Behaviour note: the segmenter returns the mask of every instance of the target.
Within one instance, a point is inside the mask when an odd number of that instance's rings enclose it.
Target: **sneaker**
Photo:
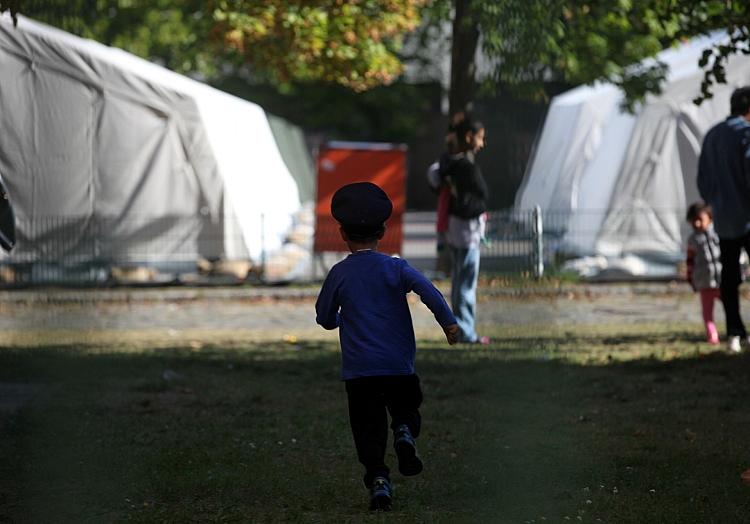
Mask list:
[[[385,477],[378,476],[374,478],[370,491],[371,500],[370,501],[370,510],[390,511],[392,508],[391,504],[392,496],[392,487],[390,481]]]
[[[741,350],[740,337],[738,336],[729,336],[728,339],[728,348],[730,352],[735,353],[740,353],[742,349]]]
[[[415,440],[412,435],[408,425],[400,425],[394,432],[394,447],[398,460],[398,468],[400,473],[405,476],[413,476],[419,474],[423,469],[423,464],[417,453]]]

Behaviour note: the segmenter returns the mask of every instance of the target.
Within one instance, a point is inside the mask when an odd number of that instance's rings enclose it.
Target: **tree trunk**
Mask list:
[[[475,89],[475,74],[476,68],[475,59],[479,36],[479,29],[471,14],[471,4],[473,0],[455,0],[454,4],[455,12],[452,31],[451,74],[449,101],[449,114],[452,115],[460,111],[471,111],[473,102]]]

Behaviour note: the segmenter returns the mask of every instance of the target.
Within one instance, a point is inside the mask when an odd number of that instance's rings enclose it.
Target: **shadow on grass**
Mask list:
[[[345,393],[338,379],[339,357],[335,343],[302,341],[296,344],[192,345],[155,349],[127,345],[7,348],[0,352],[0,383],[33,385],[35,395],[31,402],[0,415],[0,520],[39,522],[124,521],[147,522],[357,522],[382,518],[367,514],[365,494],[348,427]],[[428,341],[420,345],[418,364],[425,394],[423,434],[418,444],[427,466],[422,476],[405,480],[395,473],[396,495],[393,518],[405,522],[551,522],[696,522],[741,522],[750,509],[739,474],[750,462],[744,436],[750,431],[750,417],[746,408],[748,358],[695,351],[699,339],[688,340],[678,331],[594,334],[565,330],[558,334],[530,333],[527,337],[497,338],[490,348],[444,348]],[[600,358],[621,347],[627,361]],[[673,353],[679,358],[654,357]]]

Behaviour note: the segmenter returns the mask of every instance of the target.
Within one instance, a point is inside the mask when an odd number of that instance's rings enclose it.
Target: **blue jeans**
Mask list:
[[[458,248],[452,247],[453,261],[451,296],[452,308],[461,332],[461,340],[465,342],[476,342],[478,338],[475,328],[476,293],[480,259],[480,252],[479,247],[469,248]]]

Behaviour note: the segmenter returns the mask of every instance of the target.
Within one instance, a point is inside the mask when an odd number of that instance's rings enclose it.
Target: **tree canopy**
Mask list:
[[[725,83],[726,65],[729,57],[735,54],[750,54],[750,3],[742,0],[702,0],[697,2],[693,0],[662,0],[656,2],[660,5],[661,15],[665,18],[677,21],[678,28],[675,35],[677,39],[688,38],[697,34],[704,34],[717,29],[724,29],[728,35],[726,40],[704,50],[698,65],[704,70],[704,79],[701,85],[701,95],[694,101],[699,104],[703,100],[712,97],[711,86],[715,83]]]
[[[125,49],[140,56],[157,61],[178,72],[198,74],[210,78],[222,67],[245,64],[255,79],[282,86],[291,82],[320,81],[339,84],[359,91],[392,82],[400,73],[403,67],[397,55],[402,35],[415,29],[420,21],[420,11],[426,0],[269,0],[262,2],[246,0],[57,0],[14,0],[13,5],[24,14],[82,36]]]
[[[474,82],[473,54],[478,44],[494,66],[484,85],[508,87],[533,98],[544,98],[550,81],[574,85],[606,79],[624,88],[630,107],[649,93],[659,93],[667,68],[657,61],[639,67],[640,60],[684,39],[716,30],[727,30],[727,41],[705,51],[700,63],[706,73],[699,99],[710,97],[712,84],[724,81],[727,58],[736,53],[750,54],[750,2],[741,0],[265,0],[0,0],[0,11],[20,12],[75,33],[120,47],[179,71],[211,77],[226,65],[247,63],[253,77],[280,86],[295,82],[322,81],[342,85],[359,91],[392,82],[403,68],[398,52],[402,36],[418,27],[422,14],[437,23],[453,20],[453,91],[467,91],[455,103],[472,96],[468,86]]]
[[[293,81],[307,81],[320,80],[346,86],[359,91],[392,82],[402,71],[402,65],[397,55],[403,34],[414,30],[420,22],[420,10],[425,0],[357,0],[345,2],[340,0],[309,0],[305,1],[271,0],[264,2],[241,0],[220,1],[213,15],[217,23],[215,30],[222,35],[227,46],[236,50],[274,83],[281,84]]]
[[[0,14],[5,13],[3,12],[9,11],[12,17],[15,19],[20,7],[22,0],[0,0]]]
[[[575,85],[605,79],[619,86],[625,91],[627,105],[631,107],[649,93],[659,93],[667,72],[665,64],[655,61],[641,66],[641,61],[682,40],[717,30],[728,30],[728,41],[706,51],[700,65],[705,69],[702,98],[711,96],[710,89],[713,82],[724,82],[724,67],[729,56],[736,53],[748,53],[750,18],[750,5],[746,1],[724,0],[606,0],[575,1],[564,0],[436,0],[432,11],[446,16],[450,11],[445,4],[465,5],[465,27],[476,27],[480,35],[482,52],[494,63],[488,85],[501,85],[519,90],[532,97],[545,97],[545,84],[556,81]]]
[[[638,97],[649,91],[657,90],[664,74],[663,65],[657,64],[642,68],[632,66],[645,57],[656,55],[673,37],[676,27],[659,19],[658,13],[646,2],[631,2],[627,0],[606,0],[595,2],[583,2],[532,0],[526,2],[482,2],[477,5],[477,14],[483,37],[482,46],[486,55],[496,59],[492,80],[506,85],[523,86],[537,96],[541,94],[545,81],[556,80],[571,84],[589,83],[604,78],[627,89],[629,94]]]
[[[147,59],[152,60],[178,72],[210,77],[216,72],[217,64],[223,60],[222,50],[213,43],[212,32],[214,23],[206,0],[37,0],[18,0],[22,14],[80,36],[98,41],[104,44],[119,47]]]

